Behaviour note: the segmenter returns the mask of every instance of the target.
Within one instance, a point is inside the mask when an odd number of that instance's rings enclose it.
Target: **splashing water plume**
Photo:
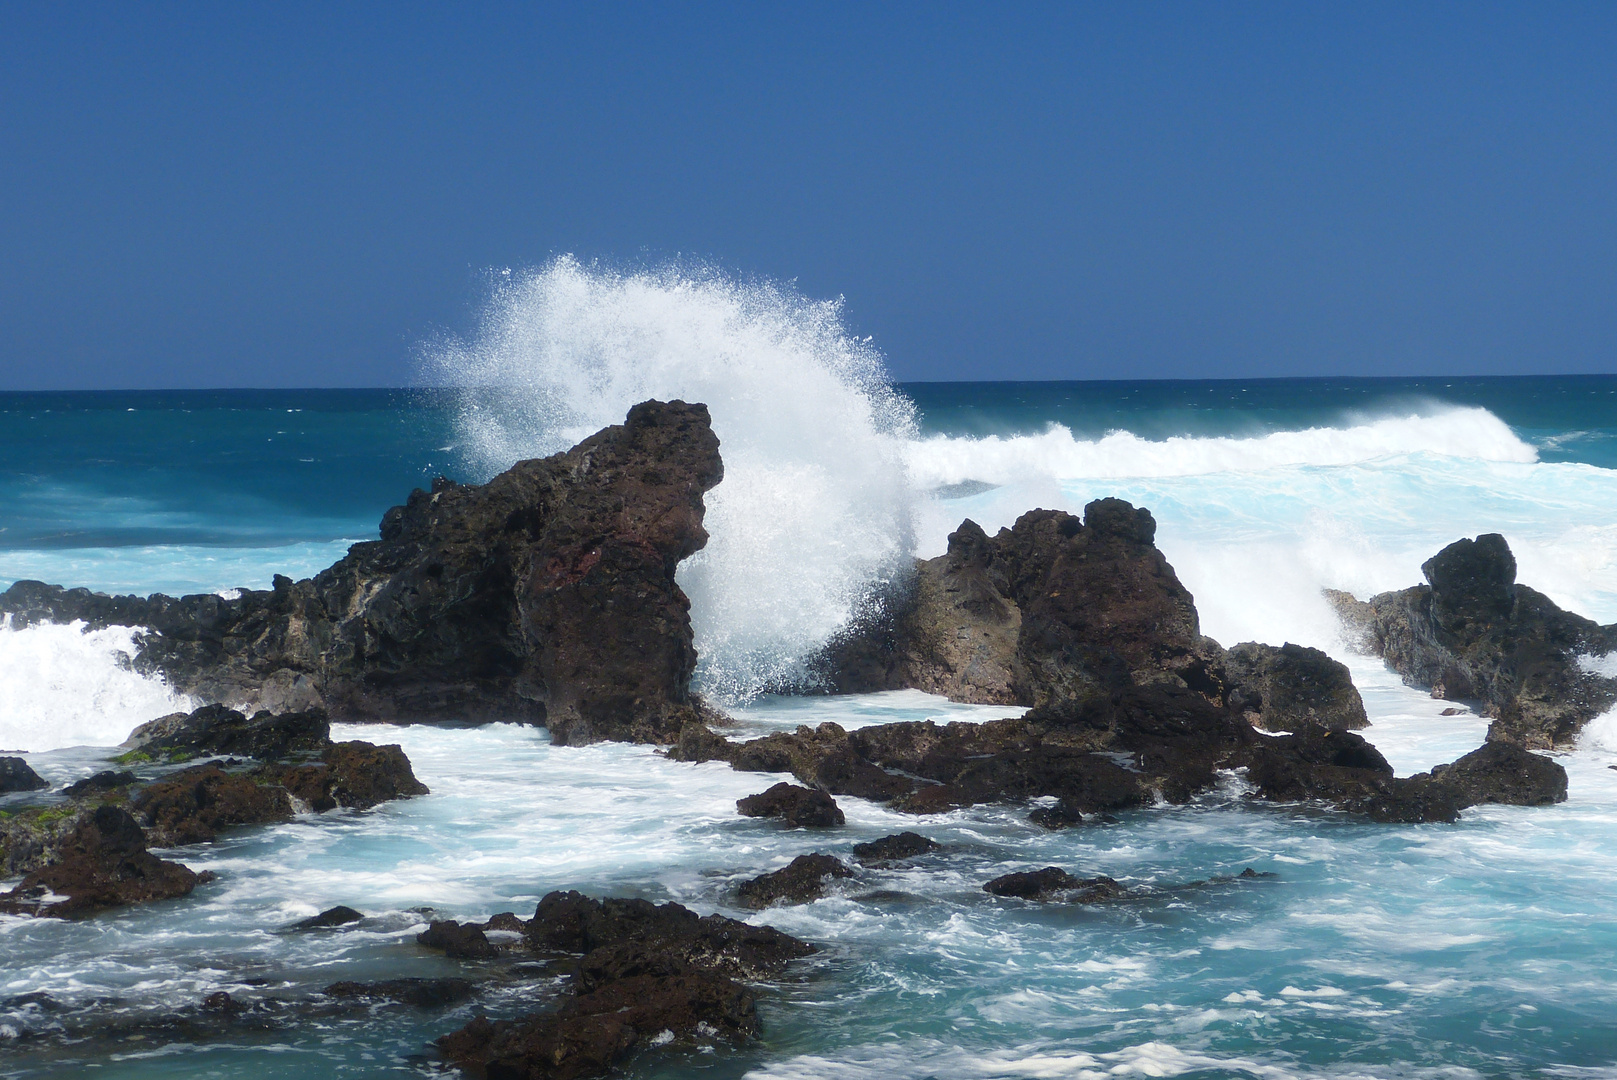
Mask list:
[[[681,266],[621,273],[561,256],[536,271],[501,275],[474,339],[439,344],[427,360],[441,380],[463,389],[459,421],[463,453],[481,480],[523,458],[558,452],[606,425],[621,423],[629,407],[650,397],[707,403],[722,446],[726,479],[706,497],[709,545],[679,568],[679,581],[689,596],[701,667],[696,678],[702,691],[731,703],[802,677],[804,660],[853,617],[911,551],[912,498],[902,448],[915,434],[914,406],[891,388],[877,349],[845,331],[839,301],[813,301],[778,283],[732,279],[711,270]]]

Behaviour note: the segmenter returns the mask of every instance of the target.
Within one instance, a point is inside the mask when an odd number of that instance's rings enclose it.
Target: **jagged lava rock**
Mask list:
[[[1435,697],[1480,700],[1484,714],[1494,718],[1488,740],[1514,742],[1533,749],[1568,744],[1588,721],[1617,703],[1617,680],[1588,669],[1580,660],[1617,650],[1617,625],[1607,627],[1563,610],[1539,592],[1516,582],[1516,563],[1505,539],[1496,533],[1451,543],[1421,567],[1428,584],[1378,595],[1363,603],[1340,591],[1326,594],[1363,647],[1381,657],[1411,685],[1429,689]]]
[[[183,770],[147,786],[132,800],[130,810],[147,830],[149,842],[160,848],[214,840],[220,830],[234,826],[288,821],[294,816],[291,800],[284,788],[259,784],[247,776],[230,774],[215,765],[204,765]]]
[[[824,895],[826,885],[833,879],[853,877],[853,871],[840,860],[832,856],[817,853],[795,857],[785,868],[759,876],[742,884],[738,893],[741,904],[746,907],[760,909],[776,904],[797,904],[810,902]]]
[[[1230,648],[1222,655],[1230,704],[1256,726],[1271,731],[1290,731],[1306,725],[1332,730],[1355,730],[1370,725],[1363,703],[1346,666],[1320,650],[1287,643],[1278,648],[1250,641]]]
[[[147,851],[145,837],[138,823],[122,808],[105,804],[83,819],[65,843],[59,861],[27,874],[15,889],[0,895],[0,911],[73,918],[107,908],[188,895],[203,878],[179,863],[160,859]]]
[[[845,823],[845,816],[832,797],[823,790],[805,788],[781,782],[761,793],[745,797],[737,801],[737,811],[744,816],[779,819],[792,828],[841,826]]]
[[[741,978],[756,979],[778,972],[787,962],[815,953],[815,947],[767,926],[755,926],[715,914],[703,917],[676,903],[655,904],[641,899],[611,898],[598,900],[574,891],[553,892],[542,898],[524,931],[531,948],[576,953],[632,943],[649,948],[673,951],[681,960]]]
[[[0,609],[18,625],[46,621],[146,627],[135,664],[194,696],[227,704],[303,707],[320,703],[343,719],[496,719],[547,722],[558,744],[617,739],[670,742],[697,712],[688,687],[696,660],[686,598],[674,579],[679,562],[704,546],[703,495],[722,478],[722,466],[706,406],[645,401],[631,409],[624,424],[607,428],[564,453],[519,463],[482,486],[439,480],[384,516],[379,540],[354,545],[344,559],[304,582],[278,576],[271,591],[244,590],[238,596],[115,597],[21,581],[0,595]]]
[[[138,782],[139,778],[134,772],[126,770],[104,770],[65,786],[61,793],[70,797],[81,797],[103,792],[109,792]]]
[[[240,755],[267,761],[279,759],[297,751],[318,751],[329,744],[329,718],[323,709],[275,714],[263,709],[251,716],[214,703],[188,713],[174,713],[138,726],[122,745],[127,751],[155,756],[186,757]]]
[[[428,929],[418,934],[416,939],[418,943],[427,948],[444,951],[447,957],[457,959],[488,959],[497,955],[497,950],[488,939],[480,925],[462,924],[452,920],[434,920],[429,925]]]
[[[567,996],[557,1010],[502,1022],[479,1017],[437,1043],[448,1060],[488,1076],[567,1078],[602,1075],[641,1049],[677,1041],[741,1040],[758,1032],[756,1002],[736,977],[753,978],[779,970],[787,961],[814,952],[814,947],[768,927],[755,927],[716,915],[701,917],[679,905],[611,898],[600,902],[572,891],[544,896],[525,930],[534,948],[584,953]]]
[[[22,757],[0,757],[0,794],[35,791],[50,787],[49,783],[40,777]]]

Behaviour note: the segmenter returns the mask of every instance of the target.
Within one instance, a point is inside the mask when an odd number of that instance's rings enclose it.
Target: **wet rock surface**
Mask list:
[[[135,665],[204,700],[287,713],[323,706],[342,719],[514,719],[548,723],[559,745],[606,739],[671,741],[684,723],[701,715],[688,687],[696,660],[686,598],[673,577],[679,562],[704,546],[703,494],[722,479],[722,466],[706,407],[676,402],[646,402],[631,409],[624,424],[605,429],[564,453],[520,463],[483,485],[461,485],[441,478],[383,516],[379,540],[354,545],[344,559],[309,580],[276,577],[273,590],[243,590],[237,596],[117,597],[24,581],[0,594],[0,608],[18,627],[41,621],[145,627]]]
[[[360,912],[344,905],[338,905],[293,924],[290,929],[296,931],[302,931],[337,928],[362,921],[365,916]]]
[[[1127,890],[1110,877],[1078,878],[1061,868],[1052,866],[1040,870],[1011,873],[994,879],[983,885],[983,891],[996,896],[1041,901],[1057,900],[1074,903],[1098,903],[1127,896]]]
[[[204,879],[181,864],[157,858],[147,850],[145,834],[137,822],[125,811],[115,806],[101,806],[79,823],[63,844],[57,860],[26,875],[14,889],[0,895],[0,910],[8,913],[71,917],[87,915],[103,909],[188,895]]]
[[[842,861],[832,856],[817,853],[796,857],[783,869],[761,875],[742,884],[738,893],[739,902],[745,907],[760,909],[774,905],[807,903],[824,896],[829,883],[836,879],[853,877],[853,871]]]
[[[1493,718],[1488,741],[1513,742],[1531,749],[1568,745],[1587,722],[1617,703],[1617,680],[1588,669],[1581,659],[1606,655],[1617,649],[1617,626],[1603,626],[1559,608],[1544,595],[1516,581],[1516,561],[1502,535],[1486,534],[1449,545],[1421,566],[1428,583],[1359,601],[1344,592],[1326,594],[1361,647],[1380,657],[1410,685],[1427,689],[1436,697],[1478,702],[1482,713]]]
[[[36,791],[49,787],[49,783],[40,777],[23,758],[0,756],[0,794]]]
[[[1234,646],[1222,655],[1230,705],[1257,727],[1271,731],[1292,731],[1306,726],[1330,730],[1352,730],[1367,727],[1369,722],[1362,700],[1346,666],[1320,650],[1287,643],[1278,648],[1252,641]]]
[[[464,925],[452,920],[431,921],[428,929],[418,934],[416,938],[417,942],[426,948],[443,951],[448,957],[456,959],[488,959],[498,954],[480,926]]]
[[[824,791],[801,787],[782,782],[762,792],[737,801],[737,811],[744,816],[778,819],[790,827],[830,827],[844,825],[845,816],[832,797]]]
[[[523,929],[531,948],[582,955],[558,1007],[514,1020],[476,1019],[436,1042],[444,1057],[475,1075],[562,1078],[604,1075],[639,1052],[654,1046],[737,1042],[759,1031],[755,997],[738,979],[777,974],[789,961],[813,953],[814,947],[768,927],[755,927],[716,915],[701,917],[679,905],[620,899],[596,900],[575,892],[547,894]]]
[[[875,866],[908,860],[940,850],[940,845],[928,838],[911,831],[905,831],[872,841],[853,845],[853,854],[862,863]]]
[[[11,911],[52,915],[76,915],[119,905],[184,895],[191,887],[179,888],[191,870],[146,854],[146,846],[171,847],[215,840],[224,829],[289,821],[299,807],[321,811],[343,806],[364,810],[386,800],[428,793],[398,745],[377,747],[365,742],[331,743],[326,715],[318,710],[285,717],[244,714],[214,706],[168,717],[137,730],[139,748],[123,756],[148,775],[130,769],[106,770],[64,788],[62,799],[0,813],[0,871],[29,875],[11,895]],[[157,761],[250,748],[266,754],[284,753],[285,759],[257,762],[228,758],[174,770]],[[140,837],[136,846],[121,824],[118,843],[101,840],[95,824],[126,820]],[[63,897],[40,901],[50,891]]]

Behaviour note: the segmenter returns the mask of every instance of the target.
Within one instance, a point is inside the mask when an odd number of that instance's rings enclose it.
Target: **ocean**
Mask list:
[[[431,796],[239,832],[175,856],[219,879],[187,898],[69,922],[0,917],[0,1077],[440,1076],[430,1040],[465,1023],[473,1005],[438,1013],[390,1004],[357,1016],[290,1007],[216,1037],[193,1036],[161,1019],[222,989],[245,1001],[304,999],[335,980],[457,973],[461,966],[412,944],[426,918],[525,914],[551,889],[648,897],[768,923],[823,946],[820,955],[758,994],[764,1036],[731,1052],[650,1052],[626,1072],[642,1078],[1301,1077],[1617,1077],[1617,718],[1605,716],[1560,760],[1571,776],[1568,802],[1549,808],[1477,806],[1452,825],[1384,826],[1317,807],[1248,805],[1239,777],[1190,804],[1125,812],[1113,823],[1049,833],[1028,823],[1026,806],[984,806],[919,819],[846,797],[847,829],[807,835],[736,815],[733,802],[777,778],[668,761],[646,746],[551,747],[543,730],[513,724],[338,728],[333,737],[401,743]],[[1107,494],[1151,508],[1160,546],[1196,599],[1204,631],[1227,645],[1248,640],[1320,646],[1350,666],[1373,723],[1364,733],[1405,776],[1479,746],[1487,721],[1445,707],[1344,646],[1320,589],[1366,594],[1419,582],[1421,562],[1454,539],[1497,530],[1509,539],[1523,581],[1600,622],[1617,621],[1617,377],[1314,379],[1250,381],[888,384],[872,344],[843,331],[836,311],[767,286],[609,279],[561,263],[499,297],[478,336],[436,350],[433,389],[0,393],[0,586],[24,577],[121,593],[224,591],[314,573],[375,532],[383,510],[437,475],[480,481],[518,458],[555,451],[654,395],[709,403],[727,472],[708,500],[709,547],[681,567],[701,655],[696,685],[756,734],[830,719],[849,727],[905,719],[990,719],[1017,710],[951,703],[913,691],[842,697],[770,694],[909,557],[936,555],[964,517],[992,531],[1034,506],[1074,509]],[[132,726],[189,703],[127,667],[131,631],[0,627],[0,743],[57,783],[101,769]],[[750,914],[735,907],[736,884],[810,850],[833,853],[901,829],[918,829],[945,849],[907,869],[875,870],[817,903]],[[1105,906],[1035,906],[984,895],[989,877],[1052,864],[1137,887],[1136,898]],[[288,924],[339,903],[373,917],[350,933],[286,934]],[[533,984],[500,975],[477,1005],[498,1017],[532,1008]],[[1275,876],[1227,881],[1247,866]]]

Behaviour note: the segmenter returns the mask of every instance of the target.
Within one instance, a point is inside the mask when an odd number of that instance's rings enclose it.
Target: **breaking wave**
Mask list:
[[[787,286],[765,281],[739,281],[704,268],[675,265],[626,273],[560,257],[535,271],[500,276],[472,340],[438,342],[427,357],[431,374],[462,391],[458,422],[463,454],[484,478],[524,458],[560,451],[608,424],[621,423],[629,407],[650,397],[707,403],[721,444],[726,478],[707,498],[708,547],[680,566],[679,581],[691,599],[702,690],[730,702],[798,677],[803,659],[850,619],[913,549],[913,500],[902,451],[916,433],[914,406],[890,386],[878,351],[843,327],[840,301],[811,301]]]
[[[103,746],[119,744],[138,725],[159,716],[193,707],[192,701],[158,679],[142,676],[129,666],[136,651],[136,630],[119,626],[87,631],[82,624],[39,624],[15,630],[8,615],[0,627],[0,750],[40,751],[78,745]]]

